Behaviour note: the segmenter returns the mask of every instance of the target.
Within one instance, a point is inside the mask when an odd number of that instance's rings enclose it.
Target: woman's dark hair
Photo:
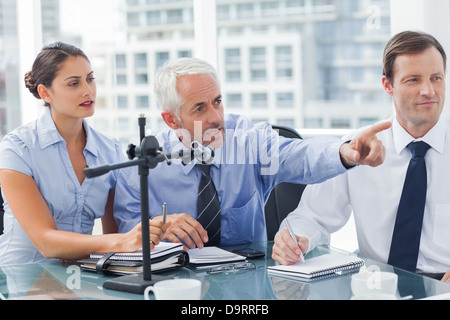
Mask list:
[[[82,50],[72,45],[61,42],[55,42],[43,48],[36,58],[33,64],[32,71],[27,72],[25,75],[25,85],[29,90],[37,99],[41,99],[41,98],[38,92],[38,86],[42,84],[46,87],[50,88],[62,65],[69,57],[83,56],[88,62],[89,60]],[[45,102],[46,107],[50,105]]]
[[[383,75],[391,82],[393,81],[394,69],[394,65],[396,58],[400,55],[414,54],[421,53],[430,48],[434,47],[439,51],[442,56],[444,64],[444,69],[446,72],[447,61],[447,57],[444,49],[437,39],[431,35],[423,32],[405,31],[394,36],[387,44],[384,52],[383,67]]]

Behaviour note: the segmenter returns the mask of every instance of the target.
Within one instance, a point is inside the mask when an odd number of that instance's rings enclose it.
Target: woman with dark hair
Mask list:
[[[117,173],[113,171],[96,179],[85,179],[82,169],[123,161],[124,157],[118,141],[109,138],[90,128],[85,119],[94,115],[96,92],[95,78],[88,58],[81,50],[71,45],[59,42],[44,47],[35,60],[32,70],[25,75],[25,85],[36,98],[44,100],[46,109],[42,116],[31,123],[19,127],[5,137],[0,144],[0,182],[5,202],[4,233],[0,238],[0,265],[38,262],[48,259],[75,260],[86,257],[93,252],[126,252],[138,250],[142,246],[141,225],[124,234],[118,234],[112,211]],[[151,236],[152,246],[159,243],[165,231],[161,223],[151,222]],[[96,236],[92,235],[94,220],[102,218],[103,234]]]

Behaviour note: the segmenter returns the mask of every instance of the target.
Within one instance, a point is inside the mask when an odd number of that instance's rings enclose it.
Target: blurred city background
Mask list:
[[[429,20],[443,19],[445,25],[436,23],[450,40],[448,29],[450,10],[447,0],[276,0],[20,0],[0,0],[0,138],[21,124],[31,121],[42,111],[42,102],[37,100],[24,88],[23,75],[30,70],[35,57],[43,45],[56,41],[63,41],[81,47],[91,60],[98,87],[95,116],[89,119],[90,124],[103,133],[120,139],[124,147],[138,139],[138,114],[146,114],[148,132],[155,132],[165,127],[152,90],[156,70],[167,60],[179,57],[197,57],[205,59],[215,66],[219,73],[226,112],[243,114],[255,122],[266,121],[295,128],[305,138],[323,134],[341,136],[350,130],[375,123],[390,116],[393,111],[391,99],[383,90],[381,83],[383,48],[395,30],[410,25],[428,31]],[[347,233],[342,239],[341,248],[353,249],[355,235]]]

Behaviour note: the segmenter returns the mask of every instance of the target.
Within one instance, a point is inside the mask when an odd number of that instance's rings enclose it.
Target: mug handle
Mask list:
[[[145,301],[146,300],[150,300],[149,293],[150,291],[154,292],[154,287],[152,286],[150,286],[146,288],[144,292]]]

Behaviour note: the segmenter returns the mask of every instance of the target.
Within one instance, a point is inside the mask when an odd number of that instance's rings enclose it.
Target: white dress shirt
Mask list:
[[[310,251],[317,245],[329,243],[331,233],[335,232],[345,225],[353,211],[360,253],[363,256],[387,263],[395,221],[404,181],[411,156],[406,146],[415,139],[404,130],[393,116],[390,120],[393,124],[391,129],[381,132],[378,136],[386,148],[386,158],[384,164],[376,168],[360,166],[344,174],[320,184],[308,186],[305,190],[298,208],[288,216],[295,233],[310,240]],[[425,157],[428,180],[427,195],[417,268],[418,272],[438,273],[450,270],[450,120],[442,116],[438,123],[421,139],[431,146]],[[286,225],[282,224],[280,229],[284,229]]]

